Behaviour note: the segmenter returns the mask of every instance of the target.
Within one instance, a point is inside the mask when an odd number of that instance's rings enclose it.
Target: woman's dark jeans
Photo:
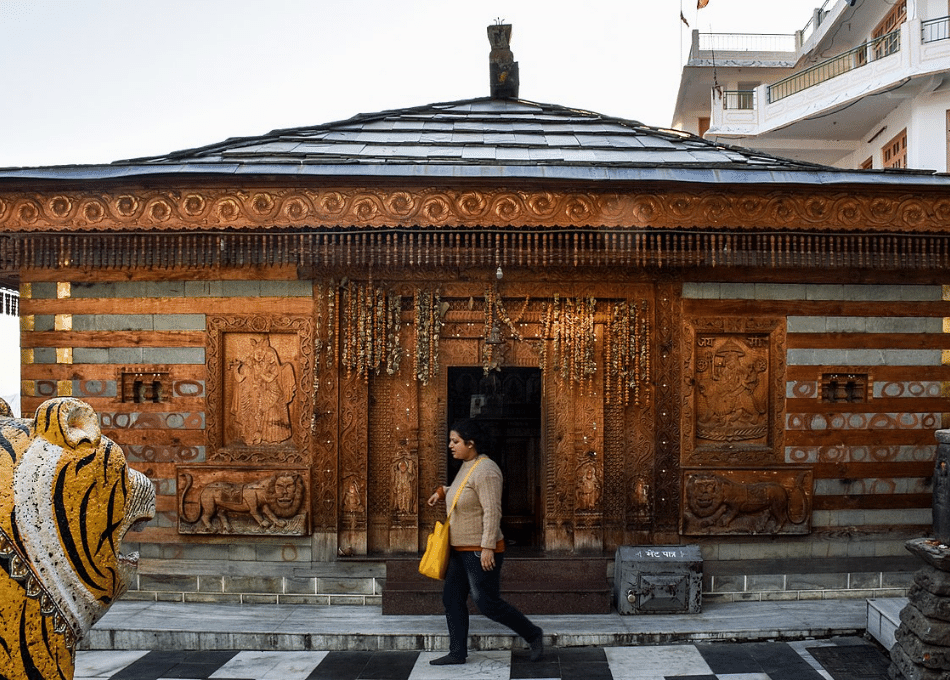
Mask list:
[[[503,562],[504,553],[495,553],[495,568],[490,571],[483,571],[480,560],[481,553],[477,551],[457,551],[452,549],[450,555],[443,591],[443,598],[450,640],[449,654],[456,658],[463,659],[467,658],[467,643],[469,623],[468,597],[469,593],[481,613],[490,619],[508,627],[530,643],[543,631],[533,624],[518,610],[500,597],[500,574]]]

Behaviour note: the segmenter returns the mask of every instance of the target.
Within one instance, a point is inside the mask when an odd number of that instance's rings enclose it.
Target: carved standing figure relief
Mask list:
[[[703,359],[698,363],[696,379],[698,391],[697,436],[701,439],[720,441],[745,441],[760,438],[767,434],[767,380],[759,376],[768,368],[766,350],[739,343],[735,338],[728,337],[703,355]],[[712,344],[716,340],[712,338],[702,338],[699,344]]]
[[[799,472],[796,476],[786,475],[773,479],[735,480],[724,474],[702,473],[688,473],[685,486],[684,534],[703,534],[806,533],[810,509],[807,492],[805,488],[806,474]]]
[[[293,364],[283,363],[267,337],[259,339],[251,337],[252,350],[245,359],[233,359],[228,366],[234,377],[234,393],[230,410],[241,438],[246,445],[269,444],[279,444],[292,438],[290,405],[295,395],[295,374]]]
[[[396,461],[393,467],[393,509],[396,513],[405,514],[413,514],[415,510],[415,494],[413,493],[416,477],[415,464],[407,455],[403,454]]]
[[[303,517],[298,518],[306,496],[304,483],[300,474],[288,471],[275,473],[265,478],[245,483],[221,480],[208,482],[198,490],[198,511],[190,515],[186,509],[187,496],[194,483],[192,475],[186,472],[180,473],[182,484],[179,500],[179,513],[180,521],[194,526],[195,530],[186,533],[232,533],[255,534],[265,533],[286,534],[305,534]],[[242,518],[237,533],[232,519]]]
[[[578,478],[576,495],[577,499],[577,509],[589,511],[599,508],[602,485],[598,475],[598,471],[595,463],[593,459],[594,453],[588,452],[589,459],[580,465]]]
[[[353,514],[358,514],[362,512],[363,508],[363,504],[360,489],[359,481],[352,476],[347,482],[343,497],[343,509],[346,513]]]

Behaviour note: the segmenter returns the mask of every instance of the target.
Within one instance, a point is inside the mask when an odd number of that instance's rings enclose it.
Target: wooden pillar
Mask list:
[[[340,468],[340,516],[339,549],[343,556],[366,555],[368,546],[367,533],[368,499],[368,432],[367,419],[368,385],[362,376],[352,373],[342,376],[339,402],[338,441]]]

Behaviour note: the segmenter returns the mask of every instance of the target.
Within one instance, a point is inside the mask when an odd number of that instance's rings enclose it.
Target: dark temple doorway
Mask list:
[[[458,419],[472,417],[483,423],[492,436],[494,446],[490,455],[503,471],[502,528],[508,547],[518,550],[540,548],[542,520],[541,487],[541,370],[537,368],[511,367],[485,374],[482,367],[453,367],[448,369],[447,408],[448,426]],[[460,466],[446,449],[450,481]]]

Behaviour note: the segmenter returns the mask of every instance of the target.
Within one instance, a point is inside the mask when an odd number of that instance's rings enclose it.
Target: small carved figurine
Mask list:
[[[397,459],[393,467],[393,510],[400,514],[413,514],[415,510],[414,495],[413,491],[416,478],[414,462],[405,454]]]
[[[587,511],[596,510],[599,504],[602,486],[599,478],[597,468],[593,460],[594,452],[588,452],[591,459],[584,462],[580,467],[576,493],[577,499],[577,509]]]

